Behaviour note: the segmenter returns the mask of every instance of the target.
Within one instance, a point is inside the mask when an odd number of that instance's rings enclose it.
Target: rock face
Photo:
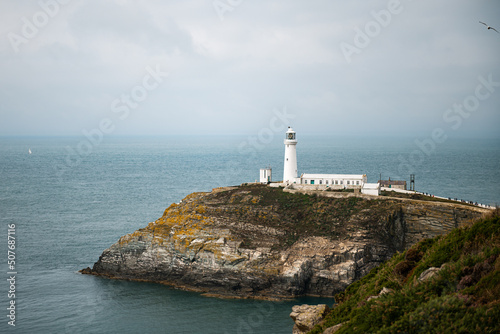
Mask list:
[[[293,329],[293,334],[299,334],[306,333],[313,329],[314,326],[320,322],[329,311],[329,307],[325,304],[315,305],[297,305],[292,308],[292,312],[290,316],[295,323]]]
[[[284,192],[280,189],[254,185],[217,189],[209,193],[192,193],[179,204],[172,204],[158,220],[135,232],[121,237],[119,241],[104,251],[92,269],[86,269],[86,273],[114,278],[154,281],[197,291],[229,296],[280,298],[307,294],[325,296],[332,296],[382,262],[390,258],[394,252],[403,250],[423,238],[445,233],[480,216],[486,210],[458,204],[395,199],[378,197],[368,198],[363,197],[333,198]]]

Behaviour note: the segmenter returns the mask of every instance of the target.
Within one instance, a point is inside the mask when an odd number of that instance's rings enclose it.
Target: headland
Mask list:
[[[466,225],[492,211],[487,209],[450,201],[437,201],[424,198],[377,196],[350,193],[321,191],[302,192],[256,184],[215,189],[211,192],[190,194],[179,203],[170,205],[159,219],[145,227],[122,237],[102,254],[92,268],[83,269],[82,273],[112,278],[155,282],[222,297],[280,299],[305,295],[332,296],[341,291],[398,252],[403,252],[421,240],[444,234],[457,227]]]

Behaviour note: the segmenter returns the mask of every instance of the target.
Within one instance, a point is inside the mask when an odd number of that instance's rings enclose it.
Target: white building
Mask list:
[[[297,183],[301,184],[318,185],[324,185],[329,186],[333,188],[362,188],[367,181],[367,177],[365,174],[361,175],[353,174],[308,174],[304,173],[306,174],[302,174]]]
[[[285,145],[285,152],[284,167],[283,182],[289,184],[295,182],[297,177],[298,172],[297,167],[296,144],[297,144],[296,135],[292,128],[288,127],[288,130],[286,131],[284,143]]]
[[[312,174],[304,173],[298,178],[296,147],[297,143],[296,133],[293,129],[289,127],[285,134],[285,138],[284,142],[285,146],[285,155],[284,166],[283,183],[288,185],[292,184],[301,185],[301,187],[310,187],[316,189],[328,189],[361,189],[362,194],[376,195],[380,195],[380,186],[378,183],[374,184],[367,183],[367,178],[366,174]],[[263,171],[261,168],[261,182],[263,182]]]
[[[379,196],[381,188],[380,183],[365,183],[361,191],[363,194],[370,195]]]
[[[265,168],[260,169],[260,183],[262,183],[267,184],[271,182],[272,178],[272,169],[269,167]]]

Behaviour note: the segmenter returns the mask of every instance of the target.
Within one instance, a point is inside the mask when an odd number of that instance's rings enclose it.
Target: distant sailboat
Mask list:
[[[32,154],[32,152],[30,148],[29,147],[29,151],[28,149],[29,154]]]

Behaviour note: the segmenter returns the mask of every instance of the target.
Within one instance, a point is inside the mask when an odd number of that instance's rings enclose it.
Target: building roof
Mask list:
[[[366,183],[363,185],[363,189],[379,189],[380,186],[379,183]]]
[[[406,185],[406,181],[396,180],[381,180],[379,181],[381,185],[381,186],[390,185]]]
[[[309,174],[305,173],[301,175],[302,178],[321,179],[361,179],[365,177],[366,177],[366,175],[362,175],[358,174],[359,175],[353,174]]]

